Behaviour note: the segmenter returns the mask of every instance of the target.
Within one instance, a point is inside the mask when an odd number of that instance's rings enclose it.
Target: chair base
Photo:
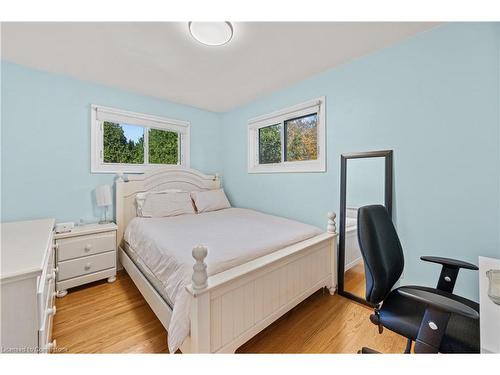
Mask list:
[[[358,354],[381,354],[381,353],[373,349],[366,347],[362,347],[362,349],[358,351]]]
[[[406,347],[404,353],[405,354],[410,354],[411,352],[412,345],[412,341],[413,340],[409,339],[407,341]]]
[[[356,353],[361,354],[381,354],[381,353],[373,349],[366,347],[361,347],[363,348]],[[412,344],[412,340],[408,338],[407,343],[405,349],[404,354],[410,354],[411,352]]]

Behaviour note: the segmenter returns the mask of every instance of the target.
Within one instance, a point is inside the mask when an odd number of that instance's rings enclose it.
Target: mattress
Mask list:
[[[123,249],[127,254],[131,260],[138,268],[141,272],[152,285],[154,288],[160,295],[169,306],[172,310],[173,304],[170,300],[162,283],[154,274],[149,268],[141,259],[137,254],[133,248],[125,241],[125,245]]]
[[[199,214],[193,214],[162,218],[133,218],[125,230],[125,240],[128,245],[128,253],[155,288],[173,309],[168,331],[169,352],[175,352],[189,335],[190,323],[190,297],[185,288],[190,283],[194,261],[191,254],[193,247],[200,244],[208,247],[208,255],[206,259],[208,275],[213,275],[288,246],[318,235],[323,232],[316,227],[280,217],[264,214],[253,210],[237,208],[231,208]]]

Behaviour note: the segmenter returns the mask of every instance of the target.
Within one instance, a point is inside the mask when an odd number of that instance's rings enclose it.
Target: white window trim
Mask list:
[[[103,158],[103,144],[102,123],[104,120],[97,119],[102,115],[109,118],[132,118],[126,122],[135,125],[164,130],[170,130],[178,132],[180,136],[179,146],[181,149],[180,159],[181,159],[180,165],[187,168],[190,168],[190,122],[128,111],[107,107],[95,105],[91,105],[91,173],[143,173],[147,170],[157,168],[178,168],[179,165],[156,164],[150,164],[147,157],[148,137],[148,132],[144,132],[145,156],[145,163],[140,165],[132,164],[122,164],[104,163]]]
[[[302,103],[268,114],[253,118],[248,121],[248,173],[288,173],[307,172],[326,172],[326,135],[325,96],[324,96]],[[259,164],[259,156],[258,133],[259,129],[270,125],[281,124],[283,129],[283,124],[286,120],[311,113],[311,108],[316,107],[318,112],[318,123],[317,127],[318,131],[318,157],[316,160],[300,161],[283,161],[279,163],[271,164]],[[282,131],[281,134],[281,144],[284,145],[283,140],[284,135]],[[286,151],[282,148],[282,153]],[[284,160],[284,154],[281,159]]]

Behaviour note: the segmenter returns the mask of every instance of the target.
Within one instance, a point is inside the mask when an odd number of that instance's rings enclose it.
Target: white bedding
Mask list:
[[[190,299],[185,286],[190,284],[194,260],[191,254],[193,247],[200,244],[208,247],[208,255],[206,261],[209,275],[215,274],[290,245],[315,236],[322,232],[313,226],[247,209],[229,208],[223,210],[197,214],[160,218],[134,218],[128,225],[125,232],[125,240],[164,286],[166,294],[174,304],[172,316],[168,330],[168,343],[170,352],[175,352],[189,335],[190,323]]]

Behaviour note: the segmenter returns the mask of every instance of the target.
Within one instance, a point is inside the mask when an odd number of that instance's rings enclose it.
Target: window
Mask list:
[[[281,133],[280,124],[263,127],[258,129],[259,133],[259,164],[268,164],[279,163],[281,160]]]
[[[325,97],[317,99],[266,115],[249,120],[248,137],[248,173],[295,172],[324,172],[326,168],[325,129],[325,113],[324,109]]]
[[[92,142],[91,169],[93,173],[140,173],[150,168],[182,165],[189,168],[189,146],[190,124],[184,121],[175,120],[92,105],[91,110],[91,134]]]

